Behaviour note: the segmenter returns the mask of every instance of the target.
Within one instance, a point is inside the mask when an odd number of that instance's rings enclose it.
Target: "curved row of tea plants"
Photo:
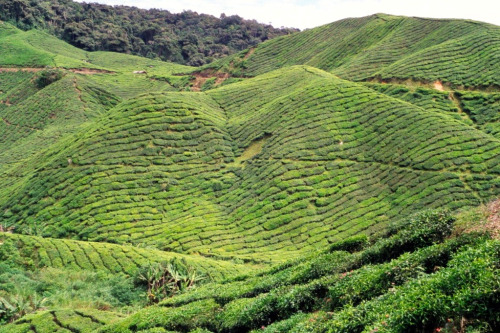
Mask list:
[[[250,271],[253,267],[234,263],[227,261],[220,261],[200,256],[159,251],[151,248],[104,243],[88,242],[12,234],[2,233],[0,237],[2,244],[0,255],[1,261],[15,267],[21,267],[30,271],[38,270],[48,267],[81,271],[101,271],[115,273],[124,273],[132,276],[136,275],[141,268],[152,263],[168,262],[174,259],[184,261],[186,265],[211,278],[217,280]]]

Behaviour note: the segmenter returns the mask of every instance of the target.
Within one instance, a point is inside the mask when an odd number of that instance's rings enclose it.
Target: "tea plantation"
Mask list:
[[[343,78],[356,81],[362,81],[374,78],[383,80],[396,79],[411,79],[429,82],[440,80],[454,86],[465,87],[487,87],[500,85],[500,64],[497,59],[500,49],[500,30],[498,26],[468,20],[441,20],[377,14],[361,18],[349,18],[299,33],[280,37],[258,45],[251,53],[245,52],[223,59],[206,67],[232,72],[237,76],[254,76],[287,66],[305,64],[331,72]]]
[[[467,20],[436,20],[376,14],[368,17],[345,20],[264,42],[253,48],[199,69],[120,53],[82,51],[38,30],[24,32],[0,21],[0,332],[253,332],[499,332],[500,270],[499,216],[500,206],[500,27]]]

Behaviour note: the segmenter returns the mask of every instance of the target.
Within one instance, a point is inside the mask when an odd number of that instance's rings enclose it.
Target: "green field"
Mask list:
[[[495,332],[500,329],[497,309],[500,305],[498,222],[500,187],[500,27],[466,20],[435,20],[377,14],[368,17],[344,20],[272,40],[199,69],[120,53],[82,51],[38,30],[22,31],[0,22],[0,332],[365,332]],[[160,269],[166,272],[162,279],[153,279]]]

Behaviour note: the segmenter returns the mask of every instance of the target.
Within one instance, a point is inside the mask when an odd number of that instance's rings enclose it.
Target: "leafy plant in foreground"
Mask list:
[[[171,261],[166,263],[150,263],[142,268],[138,276],[139,280],[147,286],[147,296],[149,304],[157,303],[165,298],[170,297],[194,287],[196,283],[205,279],[205,277],[197,273],[192,267],[182,265],[174,261]]]

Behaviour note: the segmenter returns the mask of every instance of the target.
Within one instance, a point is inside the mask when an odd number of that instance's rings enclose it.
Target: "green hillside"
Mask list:
[[[360,232],[373,233],[395,220],[423,208],[475,206],[499,194],[499,167],[500,140],[448,114],[426,110],[310,67],[292,67],[205,93],[168,93],[148,94],[121,104],[96,121],[92,126],[47,151],[34,169],[22,167],[26,175],[2,190],[0,205],[5,223],[21,230],[47,223],[46,234],[85,240],[154,245],[160,249],[263,260],[291,256],[297,251],[308,251]]]
[[[107,112],[111,108],[124,99],[128,99],[144,92],[177,90],[167,81],[185,80],[184,76],[173,76],[173,72],[189,72],[191,67],[157,61],[124,54],[105,52],[85,52],[45,33],[35,30],[24,32],[4,22],[0,22],[0,38],[2,42],[0,50],[0,137],[0,164],[3,174],[13,166],[25,163],[30,157],[65,137],[73,134]],[[146,74],[133,74],[144,70]]]
[[[196,66],[200,66],[214,60],[240,51],[269,39],[299,31],[293,28],[275,28],[269,24],[263,24],[253,20],[246,20],[237,15],[226,15],[222,12],[220,17],[184,10],[180,13],[172,13],[167,10],[155,8],[143,9],[135,7],[106,5],[101,3],[66,0],[0,0],[0,20],[8,22],[23,30],[36,29],[43,30],[79,48],[90,51],[107,51],[120,52]]]
[[[0,22],[0,54],[2,54],[1,65],[11,67],[15,66],[30,67],[42,67],[46,66],[59,67],[78,68],[83,67],[100,68],[86,62],[86,52],[70,45],[46,33],[36,30],[24,32],[5,22]]]
[[[319,68],[337,75],[345,79],[360,81],[376,78],[381,79],[411,79],[429,82],[440,80],[451,85],[468,87],[473,86],[487,87],[491,85],[498,87],[500,83],[498,55],[500,48],[500,27],[479,22],[460,20],[443,20],[403,17],[377,14],[367,17],[346,19],[288,36],[283,36],[258,45],[250,53],[245,52],[221,60],[208,66],[232,72],[236,75],[254,76],[287,66],[303,64]]]
[[[0,22],[0,332],[175,332],[179,333],[284,332],[497,332],[500,328],[499,308],[500,112],[499,26],[464,20],[434,20],[378,14],[363,18],[347,19],[296,34],[274,39],[201,69],[120,53],[82,51],[36,29],[25,32]]]
[[[8,260],[11,265],[22,265],[32,270],[48,267],[75,270],[105,271],[107,272],[133,274],[137,272],[141,266],[151,263],[165,262],[175,258],[184,260],[187,264],[216,279],[247,272],[252,268],[223,261],[217,261],[197,256],[191,256],[174,253],[169,253],[143,247],[121,246],[113,244],[85,242],[70,240],[44,238],[40,237],[10,234],[3,234],[2,240],[4,260]]]
[[[439,212],[430,212],[413,218],[392,228],[390,233],[372,244],[365,244],[361,238],[334,244],[330,249],[300,260],[276,267],[267,272],[219,284],[206,285],[190,293],[169,299],[156,306],[143,310],[118,323],[107,326],[98,332],[142,332],[161,327],[158,332],[327,332],[408,332],[419,331],[430,332],[447,327],[451,330],[460,327],[460,319],[466,319],[470,326],[478,326],[477,333],[487,326],[493,333],[499,327],[500,319],[495,307],[499,304],[498,292],[499,280],[499,242],[481,234],[465,234],[457,238],[445,239],[451,232],[453,218]]]
[[[362,237],[349,238],[304,258],[298,258],[262,272],[244,275],[223,282],[207,284],[193,291],[170,298],[127,317],[99,312],[58,310],[30,315],[0,329],[0,332],[53,332],[66,331],[131,332],[373,332],[454,331],[466,327],[468,332],[494,332],[499,328],[500,318],[496,309],[500,303],[498,296],[500,243],[484,233],[456,233],[460,226],[484,223],[476,218],[492,216],[478,211],[455,218],[442,210],[419,214],[392,226],[384,236],[370,241]]]

